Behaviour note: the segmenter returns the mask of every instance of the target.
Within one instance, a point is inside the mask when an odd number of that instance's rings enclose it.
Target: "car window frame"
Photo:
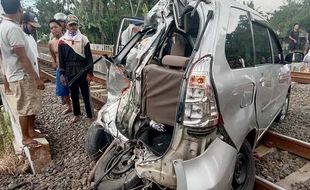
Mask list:
[[[272,48],[271,40],[269,31],[270,27],[269,27],[265,24],[264,23],[259,21],[255,19],[254,18],[251,22],[252,28],[253,41],[254,55],[254,59],[255,67],[260,67],[270,65],[274,65],[273,49]],[[256,64],[256,58],[257,60],[256,53],[255,37],[254,32],[254,24],[257,25],[258,25],[264,28],[267,32],[268,36],[269,46],[271,51],[272,59],[272,63]]]
[[[283,50],[278,38],[276,34],[272,29],[273,28],[267,27],[269,33],[271,46],[272,48],[273,58],[274,59],[274,55],[275,55],[273,51],[274,51],[273,46],[272,39],[273,39],[276,45],[278,50],[280,50],[280,54],[281,56],[280,61],[279,63],[275,63],[275,60],[274,60],[273,60],[273,64],[282,64],[284,63],[284,59]]]
[[[254,37],[252,23],[252,19],[251,15],[249,11],[235,6],[231,6],[230,9],[229,15],[230,17],[231,16],[231,12],[233,9],[236,10],[246,13],[246,14],[248,21],[249,24],[252,41],[251,43],[253,56],[253,58],[252,56],[254,66],[247,66],[239,68],[232,68],[231,65],[230,65],[226,55],[226,44],[227,34],[228,34],[226,30],[225,39],[225,48],[224,46],[225,58],[227,63],[229,67],[232,71],[236,71],[242,69],[248,69],[255,68],[255,53],[254,44],[254,40],[253,35]],[[229,16],[227,27],[228,28],[229,28],[230,22],[230,18]],[[240,14],[241,16],[241,13]]]

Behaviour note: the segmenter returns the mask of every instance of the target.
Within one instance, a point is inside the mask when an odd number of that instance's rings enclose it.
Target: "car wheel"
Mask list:
[[[86,151],[90,158],[94,160],[96,160],[102,155],[104,151],[109,145],[113,140],[113,138],[110,134],[106,133],[104,129],[101,126],[97,125],[94,122],[89,128],[87,132],[86,141],[85,148],[86,146]]]
[[[255,168],[253,156],[251,147],[247,140],[246,139],[237,155],[237,158],[235,166],[234,174],[233,176],[232,189],[237,190],[250,190],[254,189],[255,177]]]
[[[142,180],[138,176],[135,171],[135,164],[132,159],[133,153],[128,151],[125,155],[119,155],[119,151],[113,151],[106,154],[104,158],[100,159],[96,170],[94,178],[96,184],[100,180],[97,190],[126,190],[133,189],[138,187],[142,184]],[[119,162],[116,165],[110,172],[106,173],[115,162],[120,158]]]
[[[277,122],[282,122],[286,117],[288,112],[290,100],[290,95],[288,94],[282,107],[280,112],[277,116],[275,120]]]

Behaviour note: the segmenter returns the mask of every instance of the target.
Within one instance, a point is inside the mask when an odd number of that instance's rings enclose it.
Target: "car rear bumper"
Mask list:
[[[191,160],[183,161],[176,160],[174,163],[175,170],[177,178],[177,190],[230,190],[234,171],[235,163],[237,155],[237,150],[231,146],[221,140],[218,138],[213,141],[205,152],[201,155]]]

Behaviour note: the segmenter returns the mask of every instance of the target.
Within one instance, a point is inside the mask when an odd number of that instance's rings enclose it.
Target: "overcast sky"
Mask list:
[[[258,9],[265,12],[271,12],[275,10],[280,6],[283,5],[284,0],[253,0],[255,7],[256,7],[260,8]],[[245,1],[251,2],[250,1],[252,0],[239,0],[240,2]]]

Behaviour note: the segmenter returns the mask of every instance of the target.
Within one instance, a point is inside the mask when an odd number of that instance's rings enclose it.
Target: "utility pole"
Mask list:
[[[133,5],[131,0],[129,0],[131,8],[132,16],[134,16],[134,14]]]
[[[136,11],[134,16],[137,16],[139,8],[140,8],[140,4],[144,1],[143,0],[139,0]]]

